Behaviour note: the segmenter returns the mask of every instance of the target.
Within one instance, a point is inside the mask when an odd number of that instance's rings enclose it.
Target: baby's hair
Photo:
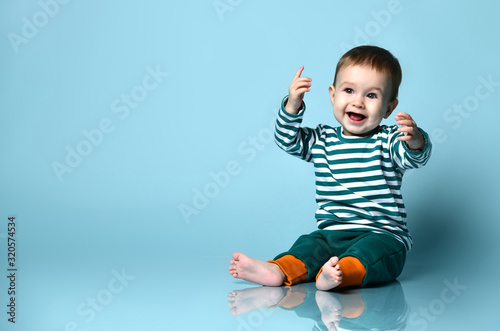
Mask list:
[[[333,85],[335,86],[337,77],[339,70],[350,65],[369,66],[377,71],[386,73],[391,80],[391,88],[390,101],[397,99],[399,87],[402,79],[402,71],[398,60],[387,50],[376,46],[358,46],[345,53],[340,59],[337,65],[335,73]]]

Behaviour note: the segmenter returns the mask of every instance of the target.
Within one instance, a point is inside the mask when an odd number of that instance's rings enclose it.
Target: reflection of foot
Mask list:
[[[342,272],[340,266],[338,263],[339,260],[338,257],[333,257],[324,264],[321,274],[318,277],[316,284],[317,289],[326,291],[332,289],[336,287],[342,283]]]
[[[239,315],[247,312],[264,308],[268,308],[277,304],[282,300],[286,292],[285,287],[256,287],[242,290],[235,290],[228,295],[228,304],[231,308],[230,312],[234,315]]]
[[[337,297],[339,301],[342,306],[342,317],[348,318],[350,319],[354,319],[360,316],[366,309],[366,305],[362,294],[362,290],[355,289],[345,293],[338,293]]]
[[[322,291],[317,291],[315,296],[317,304],[320,310],[321,314],[321,318],[323,322],[329,331],[337,330],[342,314],[342,307],[336,296],[336,294]]]
[[[275,264],[262,261],[251,258],[241,253],[234,253],[233,258],[230,262],[229,272],[233,277],[268,286],[280,286],[283,284],[285,277],[280,268]]]

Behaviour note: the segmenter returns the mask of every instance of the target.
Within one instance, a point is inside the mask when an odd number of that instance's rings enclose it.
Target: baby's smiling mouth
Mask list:
[[[358,122],[363,120],[367,117],[364,115],[352,112],[347,112],[347,114],[352,121]]]

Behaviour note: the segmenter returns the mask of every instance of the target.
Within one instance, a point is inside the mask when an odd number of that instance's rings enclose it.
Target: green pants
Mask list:
[[[275,260],[285,255],[291,255],[302,261],[305,265],[308,273],[306,281],[314,281],[317,274],[321,268],[331,257],[336,256],[340,259],[347,256],[351,256],[357,258],[367,270],[361,286],[372,284],[389,282],[397,278],[402,271],[406,257],[406,249],[404,244],[389,234],[354,231],[324,230],[317,230],[310,234],[301,236],[297,240],[289,250],[277,256]]]

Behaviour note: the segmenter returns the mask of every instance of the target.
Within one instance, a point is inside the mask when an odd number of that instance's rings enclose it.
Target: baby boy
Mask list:
[[[426,164],[431,154],[431,143],[429,137],[415,122],[408,113],[398,112],[395,116],[398,125],[389,126],[381,125],[382,120],[388,118],[398,105],[398,91],[402,76],[399,61],[387,50],[373,46],[359,46],[345,53],[337,64],[333,84],[328,88],[334,116],[341,126],[318,125],[315,129],[300,126],[306,109],[303,99],[305,93],[310,91],[311,78],[301,77],[304,66],[298,70],[289,88],[289,95],[283,99],[276,123],[275,140],[279,147],[292,155],[314,164],[316,180],[316,200],[319,207],[316,214],[318,230],[298,238],[289,250],[268,261],[256,260],[238,252],[234,253],[229,270],[233,277],[268,286],[293,285],[302,282],[315,281],[319,290],[348,287],[359,287],[392,281],[400,275],[412,243],[406,222],[406,211],[401,192],[402,179],[406,170],[420,167]]]

